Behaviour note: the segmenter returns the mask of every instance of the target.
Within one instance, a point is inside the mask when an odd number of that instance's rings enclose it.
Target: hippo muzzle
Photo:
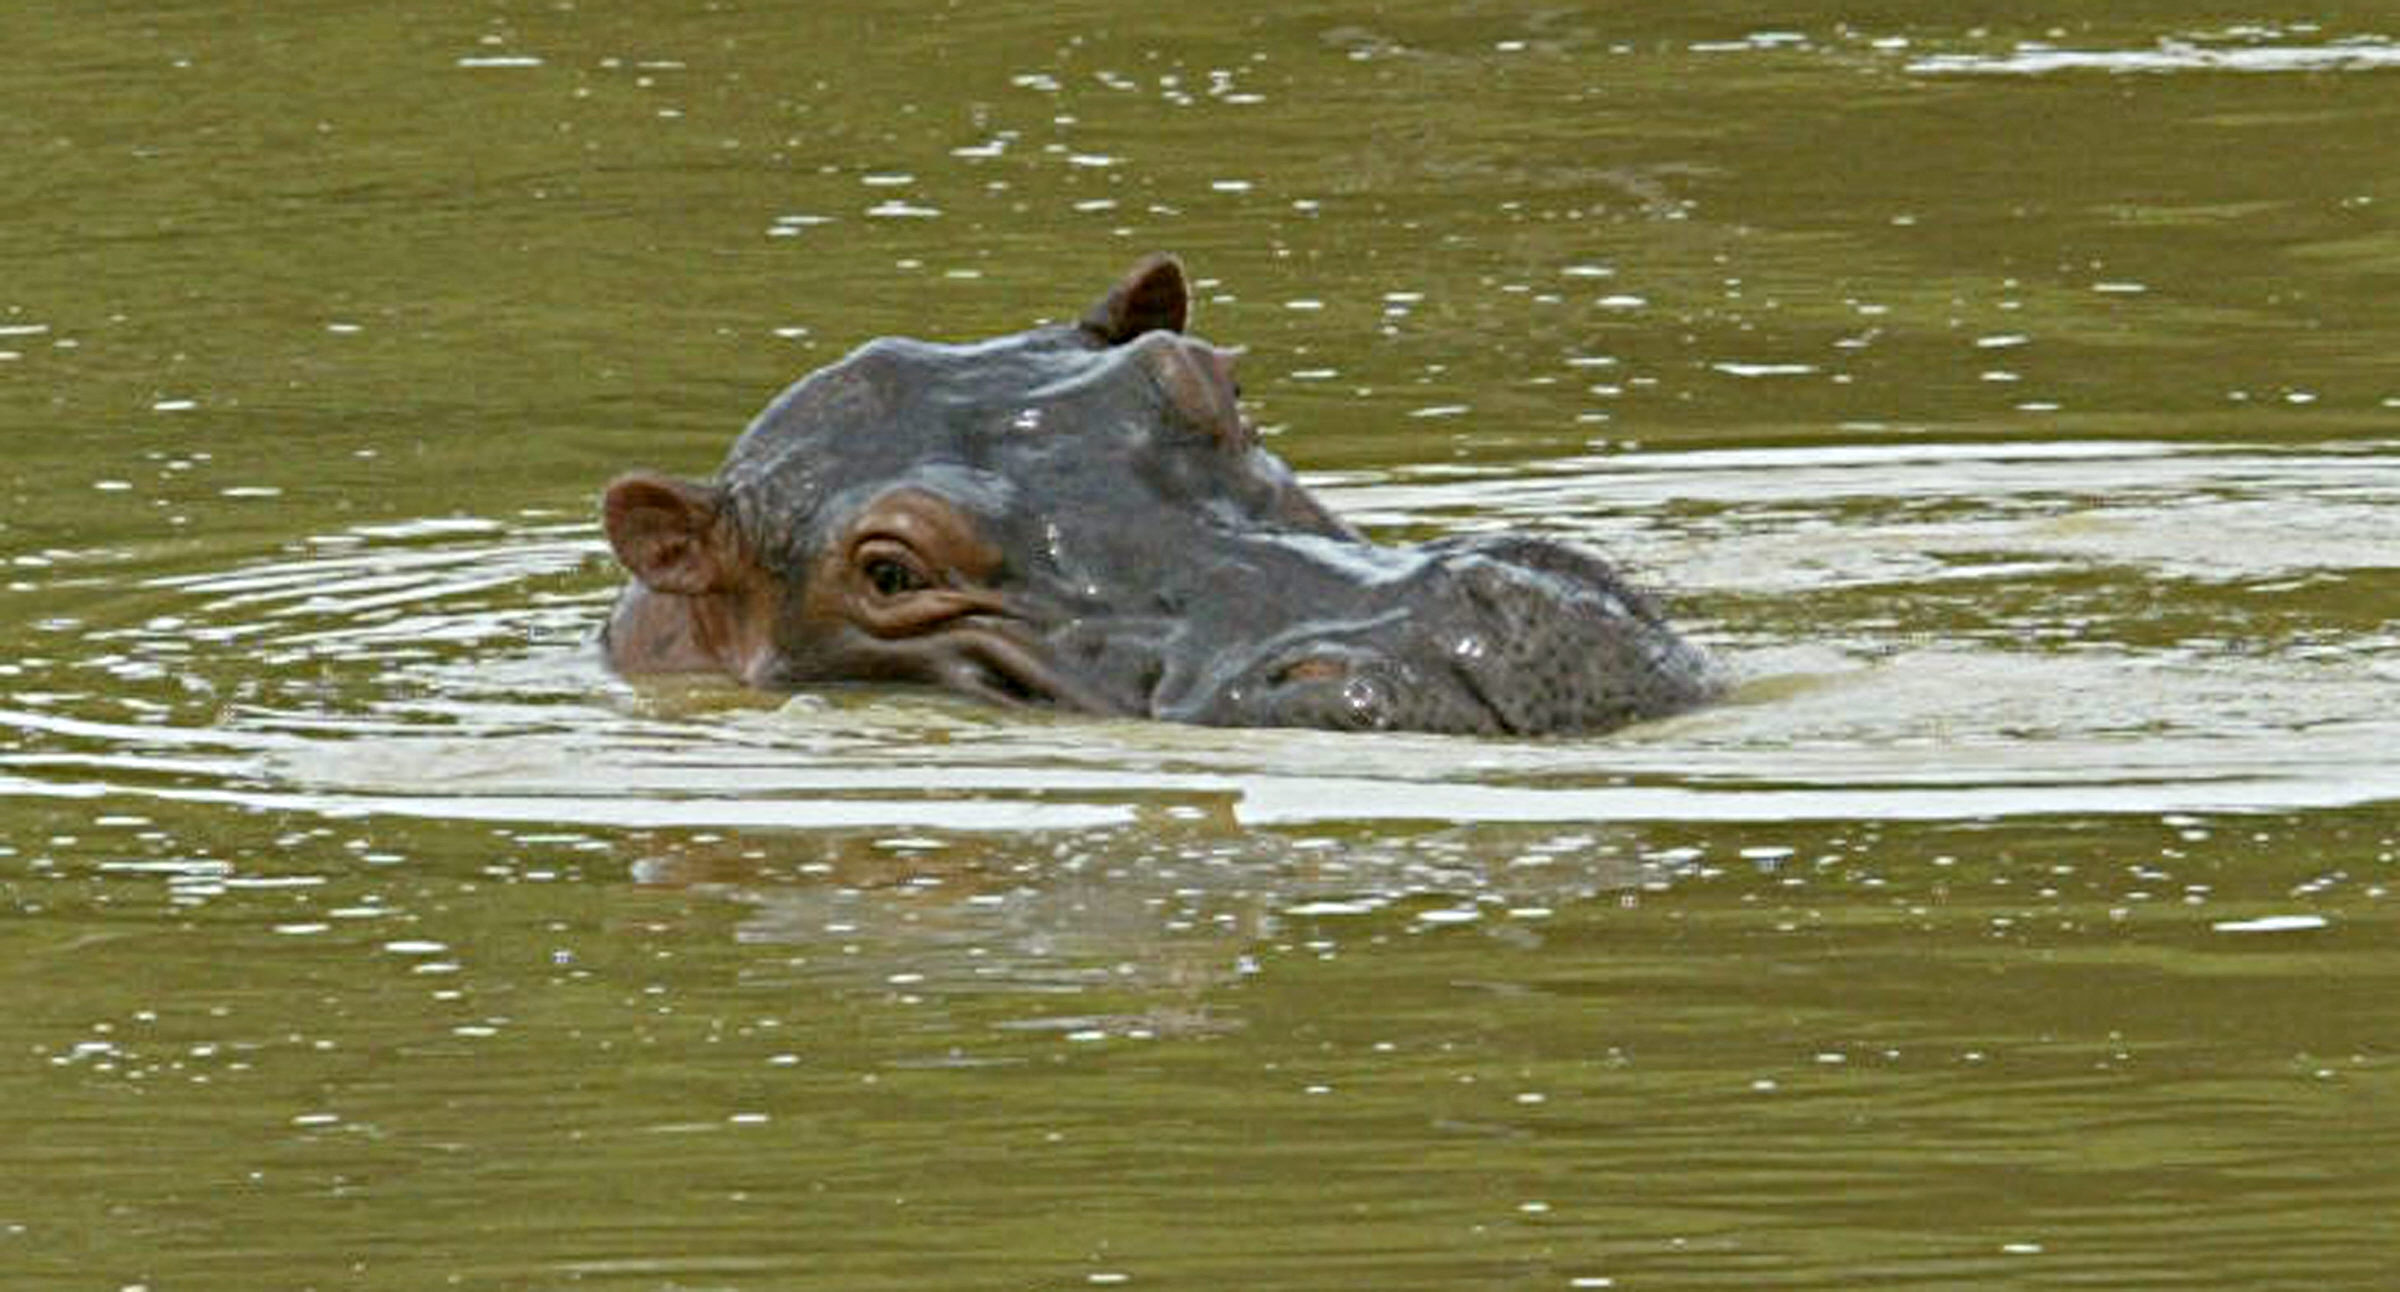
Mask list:
[[[1378,549],[1389,569],[1348,589],[1332,588],[1313,610],[1276,631],[1190,653],[1208,663],[1154,694],[1150,716],[1217,725],[1521,734],[1600,731],[1686,707],[1712,674],[1707,658],[1667,627],[1653,604],[1586,553],[1537,539],[1504,537],[1439,542],[1410,549]]]
[[[1595,732],[1692,707],[1720,687],[1711,662],[1594,554],[1525,536],[1475,536],[1399,548],[1371,543],[1325,509],[1258,440],[1239,410],[1231,353],[1183,335],[1189,296],[1177,262],[1151,257],[1079,320],[971,345],[878,340],[795,384],[761,413],[706,483],[636,472],[610,485],[603,512],[612,547],[633,576],[602,635],[609,662],[622,672],[714,671],[769,690],[848,680],[929,684],[991,701],[1206,724],[1509,734]]]

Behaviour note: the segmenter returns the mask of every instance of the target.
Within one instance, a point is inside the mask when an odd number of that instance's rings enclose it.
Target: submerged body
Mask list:
[[[1079,320],[964,346],[882,339],[799,381],[760,413],[707,483],[636,472],[612,483],[603,502],[609,542],[632,576],[602,636],[609,663],[623,673],[718,672],[767,690],[846,680],[916,681],[998,701],[1197,723],[1522,734],[1595,732],[1689,708],[1717,691],[1711,664],[1597,556],[1531,536],[1478,536],[1398,548],[1369,542],[1319,504],[1255,437],[1236,405],[1231,353],[1184,335],[1189,295],[1178,263],[1149,258]]]

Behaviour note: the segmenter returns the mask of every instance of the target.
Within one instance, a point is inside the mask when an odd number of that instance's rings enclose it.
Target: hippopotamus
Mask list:
[[[706,672],[775,692],[840,681],[923,684],[1001,704],[1189,723],[1505,735],[1596,733],[1690,708],[1719,691],[1718,670],[1599,555],[1539,536],[1474,534],[1397,547],[1371,541],[1316,499],[1260,440],[1240,405],[1233,352],[1186,333],[1191,290],[1175,257],[1146,257],[1077,319],[965,345],[879,338],[792,384],[756,416],[706,482],[637,470],[607,485],[602,508],[607,541],[630,576],[601,634],[606,661],[622,675]]]

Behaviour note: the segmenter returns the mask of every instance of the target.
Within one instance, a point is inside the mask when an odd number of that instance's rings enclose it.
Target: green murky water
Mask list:
[[[0,220],[0,1129],[0,1265],[11,1288],[1322,1288],[2389,1287],[2400,1274],[2400,713],[2400,25],[2383,6],[1892,6],[1855,10],[1301,4],[1184,12],[1101,6],[32,4],[1,15]],[[602,674],[584,644],[614,584],[589,513],[598,485],[627,465],[701,472],[774,388],[878,332],[969,338],[1071,311],[1150,248],[1178,250],[1204,282],[1201,331],[1245,346],[1252,411],[1333,502],[1387,537],[1523,526],[1599,544],[1661,587],[1746,681],[1730,705],[1600,742],[1534,744],[1191,730],[1009,715],[901,693],[637,695]]]

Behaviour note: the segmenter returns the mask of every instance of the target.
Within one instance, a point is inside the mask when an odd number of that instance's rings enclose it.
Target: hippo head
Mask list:
[[[1398,548],[1371,543],[1325,509],[1258,440],[1238,407],[1232,353],[1185,335],[1189,290],[1176,260],[1148,258],[1078,320],[965,346],[879,339],[791,386],[754,420],[707,483],[630,473],[607,488],[603,519],[615,555],[632,575],[602,636],[610,664],[625,674],[708,671],[776,691],[839,680],[921,683],[1003,703],[1201,723],[1530,734],[1597,731],[1692,706],[1716,688],[1710,664],[1595,555],[1534,537],[1478,536]]]

